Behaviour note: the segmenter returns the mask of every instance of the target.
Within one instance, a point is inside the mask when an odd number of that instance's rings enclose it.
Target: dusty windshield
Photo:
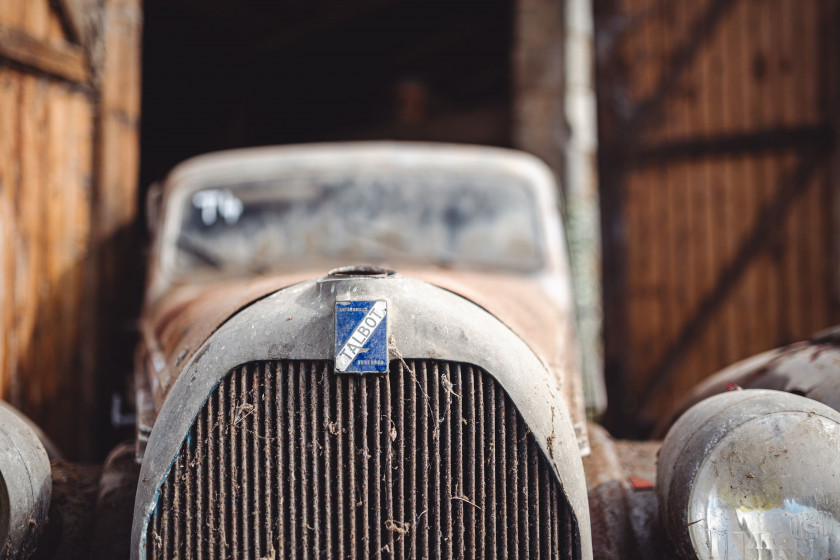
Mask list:
[[[538,217],[533,192],[525,185],[513,180],[451,175],[389,175],[300,176],[216,186],[193,192],[184,202],[174,261],[178,276],[186,276],[203,269],[249,273],[299,268],[305,261],[333,260],[345,263],[400,264],[434,264],[531,272],[540,269],[542,262]]]

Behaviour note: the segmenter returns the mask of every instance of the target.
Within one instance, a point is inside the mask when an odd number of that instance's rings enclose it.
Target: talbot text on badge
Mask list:
[[[336,301],[335,346],[335,368],[336,372],[371,373],[387,371],[387,303],[383,301]]]

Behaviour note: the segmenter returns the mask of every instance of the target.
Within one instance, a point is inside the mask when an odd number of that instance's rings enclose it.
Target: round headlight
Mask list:
[[[687,411],[669,431],[660,453],[657,471],[657,490],[663,522],[677,550],[686,558],[717,559],[840,558],[840,413],[815,401],[797,395],[767,390],[744,390],[721,394],[702,401]]]

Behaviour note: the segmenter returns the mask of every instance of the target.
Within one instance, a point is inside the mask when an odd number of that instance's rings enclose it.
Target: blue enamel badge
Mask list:
[[[339,373],[376,373],[388,371],[387,323],[387,303],[383,301],[335,301],[335,370]]]

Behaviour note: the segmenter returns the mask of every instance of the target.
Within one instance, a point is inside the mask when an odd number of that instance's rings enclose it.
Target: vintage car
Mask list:
[[[132,531],[131,558],[390,558],[509,557],[592,558],[592,545],[582,456],[588,445],[574,334],[573,307],[552,175],[542,163],[528,155],[500,149],[438,145],[375,143],[253,149],[200,156],[177,167],[166,180],[142,327],[143,341],[137,369],[139,453],[142,460]]]
[[[99,474],[92,516],[73,516],[82,500],[66,498],[76,489],[62,464],[53,462],[52,503],[46,520],[45,456],[31,433],[0,441],[0,482],[27,474],[16,449],[35,449],[42,498],[10,505],[0,492],[0,541],[3,558],[27,558],[46,522],[37,558],[227,559],[330,558],[590,558],[817,559],[840,558],[840,428],[836,384],[840,361],[836,340],[819,342],[821,359],[799,359],[794,382],[767,382],[769,358],[735,368],[712,379],[662,423],[664,442],[615,442],[601,426],[587,424],[575,336],[574,310],[554,182],[548,167],[527,154],[494,148],[427,144],[353,143],[250,149],[199,156],[173,169],[150,206],[154,239],[134,380],[137,414],[135,442],[116,448]],[[15,517],[15,531],[3,533],[4,512]]]

